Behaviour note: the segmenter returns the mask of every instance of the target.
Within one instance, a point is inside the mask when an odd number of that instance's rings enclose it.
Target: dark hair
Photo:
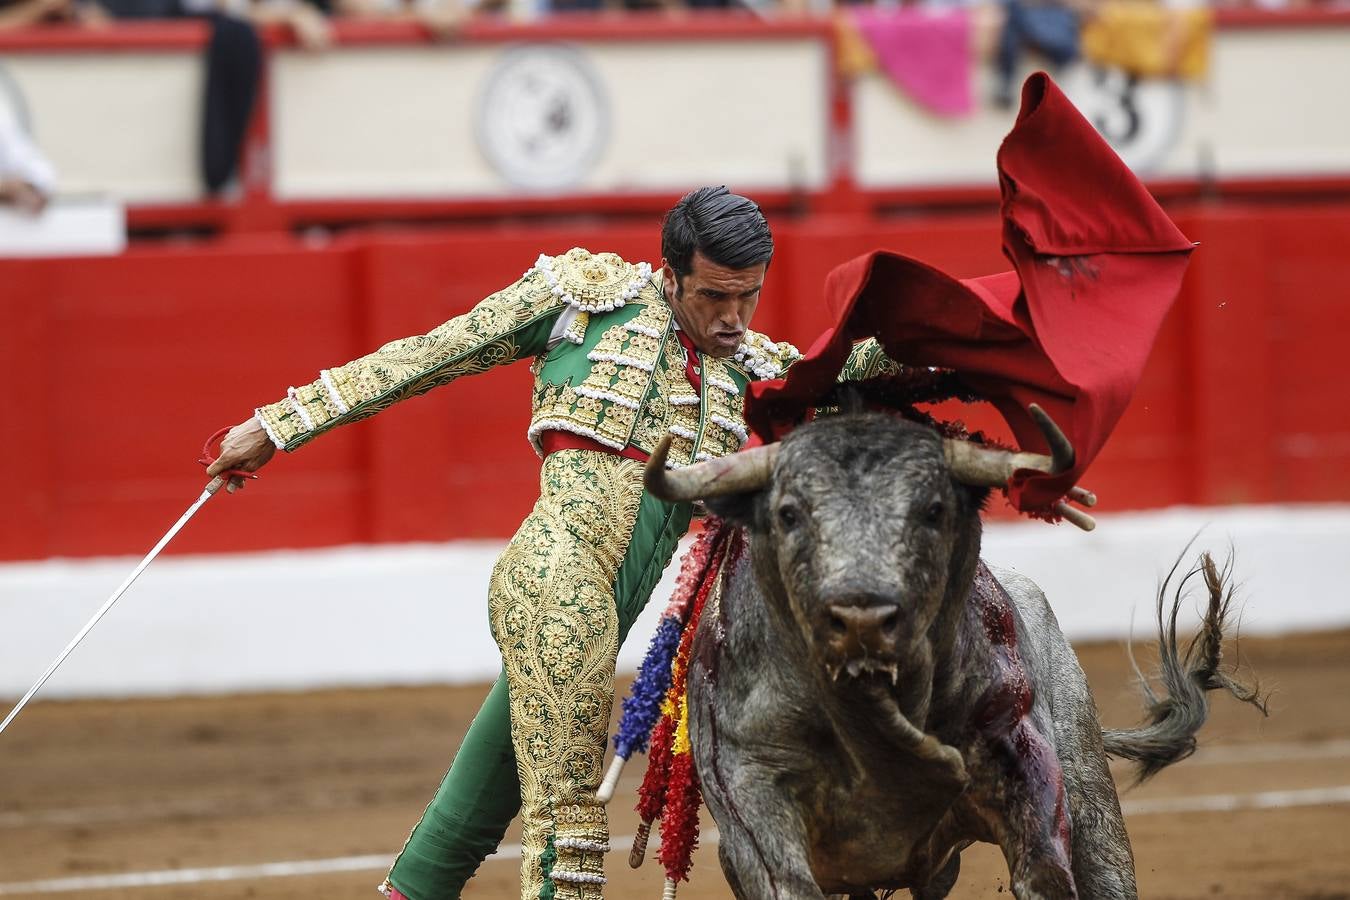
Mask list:
[[[773,240],[767,223],[757,204],[745,197],[731,192],[724,186],[698,188],[685,195],[665,216],[662,228],[662,254],[679,278],[691,272],[694,254],[698,252],[719,265],[734,269],[748,268],[772,260]]]

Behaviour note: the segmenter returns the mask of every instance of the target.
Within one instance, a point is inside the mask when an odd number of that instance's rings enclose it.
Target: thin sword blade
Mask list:
[[[203,491],[201,495],[143,559],[135,569],[74,637],[0,724],[0,734],[4,731],[62,663],[73,651],[87,634],[136,580],[145,569],[193,516],[202,505],[212,497],[221,479],[216,479]]]

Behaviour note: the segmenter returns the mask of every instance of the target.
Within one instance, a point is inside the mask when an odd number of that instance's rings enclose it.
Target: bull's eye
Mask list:
[[[925,512],[925,519],[928,524],[936,525],[941,522],[945,509],[944,504],[939,500],[935,500],[929,504]]]
[[[794,529],[801,523],[801,515],[797,507],[790,505],[784,505],[779,508],[777,514],[780,525],[784,531],[789,531]]]

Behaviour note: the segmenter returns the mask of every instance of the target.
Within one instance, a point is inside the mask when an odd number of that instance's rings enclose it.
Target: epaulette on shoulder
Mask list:
[[[735,355],[735,359],[744,368],[758,379],[772,379],[780,377],[792,363],[800,359],[802,355],[795,346],[787,342],[776,342],[767,336],[748,329],[744,338]]]
[[[593,253],[578,247],[558,256],[540,255],[531,271],[545,280],[554,296],[578,311],[587,313],[606,312],[622,307],[651,285],[652,267],[646,263],[630,264],[614,253]]]

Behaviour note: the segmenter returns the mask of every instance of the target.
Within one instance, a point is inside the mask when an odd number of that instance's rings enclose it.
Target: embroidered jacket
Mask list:
[[[663,296],[660,279],[647,264],[631,265],[612,253],[593,254],[576,247],[560,257],[542,256],[518,281],[425,335],[400,339],[341,367],[321,371],[318,381],[289,390],[286,398],[256,410],[256,416],[278,448],[291,451],[332,427],[363,419],[397,402],[469,374],[532,356],[535,382],[529,439],[541,455],[540,435],[547,430],[568,431],[617,450],[632,447],[649,454],[664,434],[672,433],[671,464],[682,465],[735,452],[747,438],[741,409],[746,385],[754,379],[776,378],[801,355],[793,346],[750,331],[732,359],[699,356],[701,391],[696,391],[686,375],[684,349],[676,335],[674,317]],[[844,377],[863,378],[894,365],[872,341],[856,348]]]

